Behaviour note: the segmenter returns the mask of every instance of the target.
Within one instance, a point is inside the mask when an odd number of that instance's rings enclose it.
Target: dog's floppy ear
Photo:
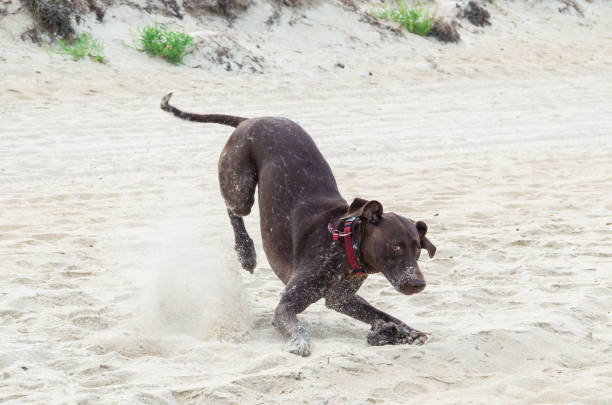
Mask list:
[[[433,258],[437,249],[425,236],[427,232],[427,224],[422,221],[417,221],[416,224],[417,230],[419,234],[420,240],[420,244],[422,249],[426,249],[430,258]]]
[[[382,216],[383,210],[382,204],[377,201],[373,200],[369,201],[359,198],[355,198],[349,207],[347,215],[343,218],[358,217],[364,219],[373,224],[377,224]]]
[[[368,201],[364,199],[356,197],[353,201],[349,207],[347,216],[351,217],[350,216],[351,213],[355,212],[363,207]],[[359,215],[355,215],[353,216],[357,216]]]

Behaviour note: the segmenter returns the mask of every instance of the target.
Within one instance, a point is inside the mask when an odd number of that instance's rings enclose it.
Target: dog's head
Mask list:
[[[346,217],[358,217],[360,220],[354,232],[362,260],[369,269],[382,272],[392,285],[400,292],[407,295],[421,292],[425,287],[426,283],[417,263],[422,249],[426,249],[430,257],[434,256],[437,248],[426,238],[427,226],[423,221],[414,221],[394,213],[383,213],[383,206],[377,201],[367,201],[357,197],[350,206]]]

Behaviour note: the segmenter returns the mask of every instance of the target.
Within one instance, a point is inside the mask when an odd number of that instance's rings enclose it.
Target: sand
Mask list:
[[[155,18],[200,37],[200,49],[176,67],[132,50],[138,27],[154,17],[123,5],[108,10],[103,24],[91,17],[80,26],[104,42],[108,63],[72,62],[18,38],[32,21],[14,0],[3,4],[11,13],[0,20],[0,356],[0,403],[268,404],[273,403],[344,404],[458,403],[463,404],[612,404],[612,269],[611,265],[612,193],[612,4],[598,0],[580,3],[586,16],[559,12],[560,1],[499,1],[490,6],[492,26],[479,29],[460,19],[462,42],[453,46],[410,35],[398,36],[360,21],[359,15],[335,4],[320,3],[297,9],[284,8],[272,26],[264,24],[275,8],[261,0],[229,27],[218,17]],[[434,260],[423,255],[420,264],[429,286],[421,293],[411,297],[399,295],[381,275],[370,276],[360,293],[372,303],[431,335],[425,346],[367,346],[367,326],[315,304],[300,316],[313,335],[312,355],[306,359],[288,353],[270,322],[283,287],[273,274],[262,251],[257,210],[245,220],[257,247],[259,262],[254,276],[240,269],[234,256],[231,229],[217,185],[217,158],[232,128],[182,122],[159,110],[159,100],[169,90],[175,90],[174,103],[187,110],[252,116],[275,115],[293,118],[310,133],[330,163],[344,198],[379,199],[387,210],[425,221],[438,251]],[[208,59],[219,43],[232,49],[231,70]],[[440,5],[440,12],[451,16],[454,4]],[[352,150],[349,159],[338,152]]]

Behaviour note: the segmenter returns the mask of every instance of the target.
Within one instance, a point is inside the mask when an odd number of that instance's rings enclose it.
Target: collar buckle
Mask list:
[[[352,226],[354,222],[359,218],[357,217],[351,217],[346,219],[344,223],[344,228],[342,232],[335,228],[331,222],[328,225],[328,229],[332,236],[332,241],[338,241],[340,237],[344,237],[344,246],[346,255],[349,262],[350,267],[353,271],[353,274],[361,276],[361,275],[365,274],[364,270],[360,266],[355,253],[356,246],[353,245],[352,240]]]

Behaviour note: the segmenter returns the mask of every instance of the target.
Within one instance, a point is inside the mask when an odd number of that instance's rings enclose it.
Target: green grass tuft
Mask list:
[[[57,39],[57,46],[56,51],[61,54],[71,57],[73,61],[77,61],[86,57],[88,57],[97,62],[104,63],[106,60],[103,51],[103,45],[92,38],[91,34],[87,34],[80,34],[74,42],[70,43],[61,39]]]
[[[430,9],[426,9],[418,4],[414,3],[410,5],[405,1],[398,1],[395,5],[382,10],[375,11],[374,15],[378,18],[385,20],[391,20],[399,23],[408,31],[422,36],[426,36],[430,33],[435,21],[435,12]]]
[[[140,39],[139,38],[140,46],[136,49],[151,56],[161,55],[169,62],[173,64],[177,64],[181,63],[184,57],[190,52],[188,48],[193,42],[193,38],[187,34],[184,33],[171,31],[166,28],[155,23],[155,24],[139,29]]]

